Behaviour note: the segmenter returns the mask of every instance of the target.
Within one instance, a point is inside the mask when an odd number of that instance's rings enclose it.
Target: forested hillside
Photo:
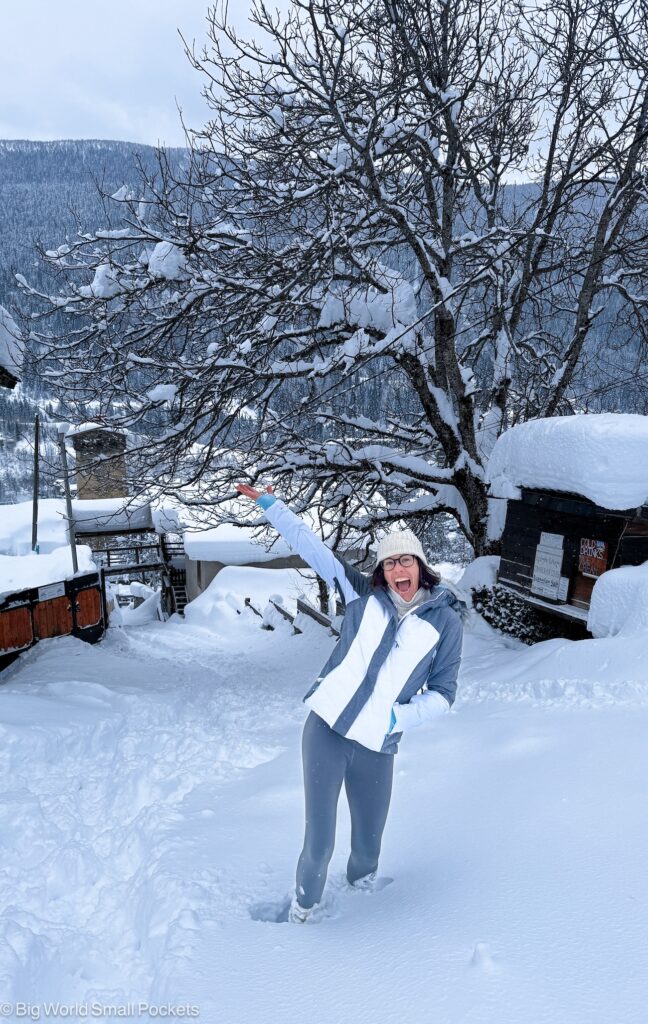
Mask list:
[[[102,192],[111,194],[125,184],[135,186],[139,179],[138,164],[150,171],[156,166],[156,156],[154,148],[122,142],[74,140],[43,142],[0,140],[0,304],[10,310],[21,304],[15,274],[23,274],[36,287],[52,290],[51,272],[39,262],[36,246],[56,247],[78,232],[88,231],[106,223],[107,215],[102,202]],[[45,497],[56,493],[57,460],[53,447],[54,434],[60,418],[55,412],[57,405],[41,382],[27,370],[23,384],[13,393],[0,389],[0,503],[14,501],[26,495],[31,487],[33,421],[36,410],[41,412],[43,439],[42,493]],[[180,161],[184,151],[175,149],[170,155]]]
[[[37,247],[56,248],[83,233],[119,226],[113,219],[124,212],[124,207],[104,200],[125,185],[137,188],[142,170],[150,176],[158,165],[155,149],[122,142],[69,140],[57,142],[0,141],[0,303],[16,315],[28,307],[16,284],[15,274],[22,274],[36,289],[51,292],[57,288],[51,269],[38,259]],[[610,307],[592,328],[576,389],[580,394],[582,411],[605,411],[648,412],[648,378],[643,360],[643,342],[613,307],[617,300],[612,298]],[[57,457],[52,446],[57,423],[65,417],[53,395],[27,368],[22,385],[12,394],[0,388],[0,502],[13,501],[28,494],[31,484],[33,412],[41,410],[43,442],[53,457],[51,472],[44,467],[42,490],[45,495],[56,493]],[[378,415],[385,382],[382,376],[370,375],[356,413]],[[182,163],[185,151],[178,149],[169,152],[170,161],[177,167]],[[64,318],[55,309],[52,320],[65,331]],[[514,188],[509,195],[514,202]]]
[[[135,185],[139,179],[138,160],[148,171],[156,165],[155,149],[123,142],[77,140],[54,142],[0,141],[0,304],[10,307],[18,299],[14,273],[23,273],[33,284],[45,286],[46,278],[34,250],[39,242],[46,248],[60,245],[79,231],[89,231],[106,221],[100,192],[112,193],[122,185]],[[171,151],[180,159],[183,150]]]

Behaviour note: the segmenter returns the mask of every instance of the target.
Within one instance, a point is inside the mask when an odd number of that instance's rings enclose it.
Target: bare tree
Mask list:
[[[405,520],[422,535],[439,512],[452,514],[478,554],[491,550],[485,463],[497,434],[520,418],[573,412],[574,388],[588,337],[605,323],[611,305],[628,330],[643,331],[646,266],[646,7],[579,0],[294,0],[285,18],[256,0],[254,41],[238,39],[221,5],[209,11],[209,46],[188,56],[204,74],[212,118],[193,138],[183,173],[172,172],[161,153],[158,177],[144,181],[140,195],[116,194],[120,228],[83,235],[44,257],[66,278],[59,294],[43,296],[23,282],[25,292],[68,316],[64,338],[36,329],[51,361],[50,377],[73,400],[97,399],[100,414],[128,427],[137,437],[142,485],[192,488],[193,500],[215,506],[231,497],[233,477],[270,478],[301,507],[315,504],[341,529]]]

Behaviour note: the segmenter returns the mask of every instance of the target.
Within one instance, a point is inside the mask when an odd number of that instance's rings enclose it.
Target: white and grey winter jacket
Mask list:
[[[455,697],[457,676],[461,658],[462,622],[456,597],[441,584],[430,591],[429,599],[404,615],[399,622],[397,611],[386,590],[373,588],[371,579],[333,553],[282,501],[262,495],[258,502],[263,508],[267,519],[298,554],[331,586],[336,587],[346,604],[340,639],[315,683],[304,698],[306,704],[334,730],[372,750],[391,754],[396,752],[402,732],[447,712]],[[392,710],[397,720],[393,726]]]

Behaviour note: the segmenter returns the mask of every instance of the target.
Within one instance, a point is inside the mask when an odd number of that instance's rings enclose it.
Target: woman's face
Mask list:
[[[397,559],[387,559],[382,563],[385,579],[390,589],[396,592],[406,601],[410,601],[414,596],[419,588],[420,568],[416,556],[399,556],[404,559],[406,563],[412,558],[412,565],[403,565]],[[388,568],[393,561],[395,563],[392,568]]]

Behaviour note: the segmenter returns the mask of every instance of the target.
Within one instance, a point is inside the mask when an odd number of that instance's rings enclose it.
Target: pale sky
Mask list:
[[[110,0],[102,5],[88,0],[0,0],[0,138],[43,140],[82,138],[109,139],[151,144],[184,145],[176,103],[181,107],[188,126],[198,127],[206,120],[207,108],[201,96],[202,77],[189,66],[177,31],[178,27],[187,40],[206,43],[206,16],[210,0]],[[251,0],[230,0],[229,15],[242,36],[253,34],[247,20]]]

